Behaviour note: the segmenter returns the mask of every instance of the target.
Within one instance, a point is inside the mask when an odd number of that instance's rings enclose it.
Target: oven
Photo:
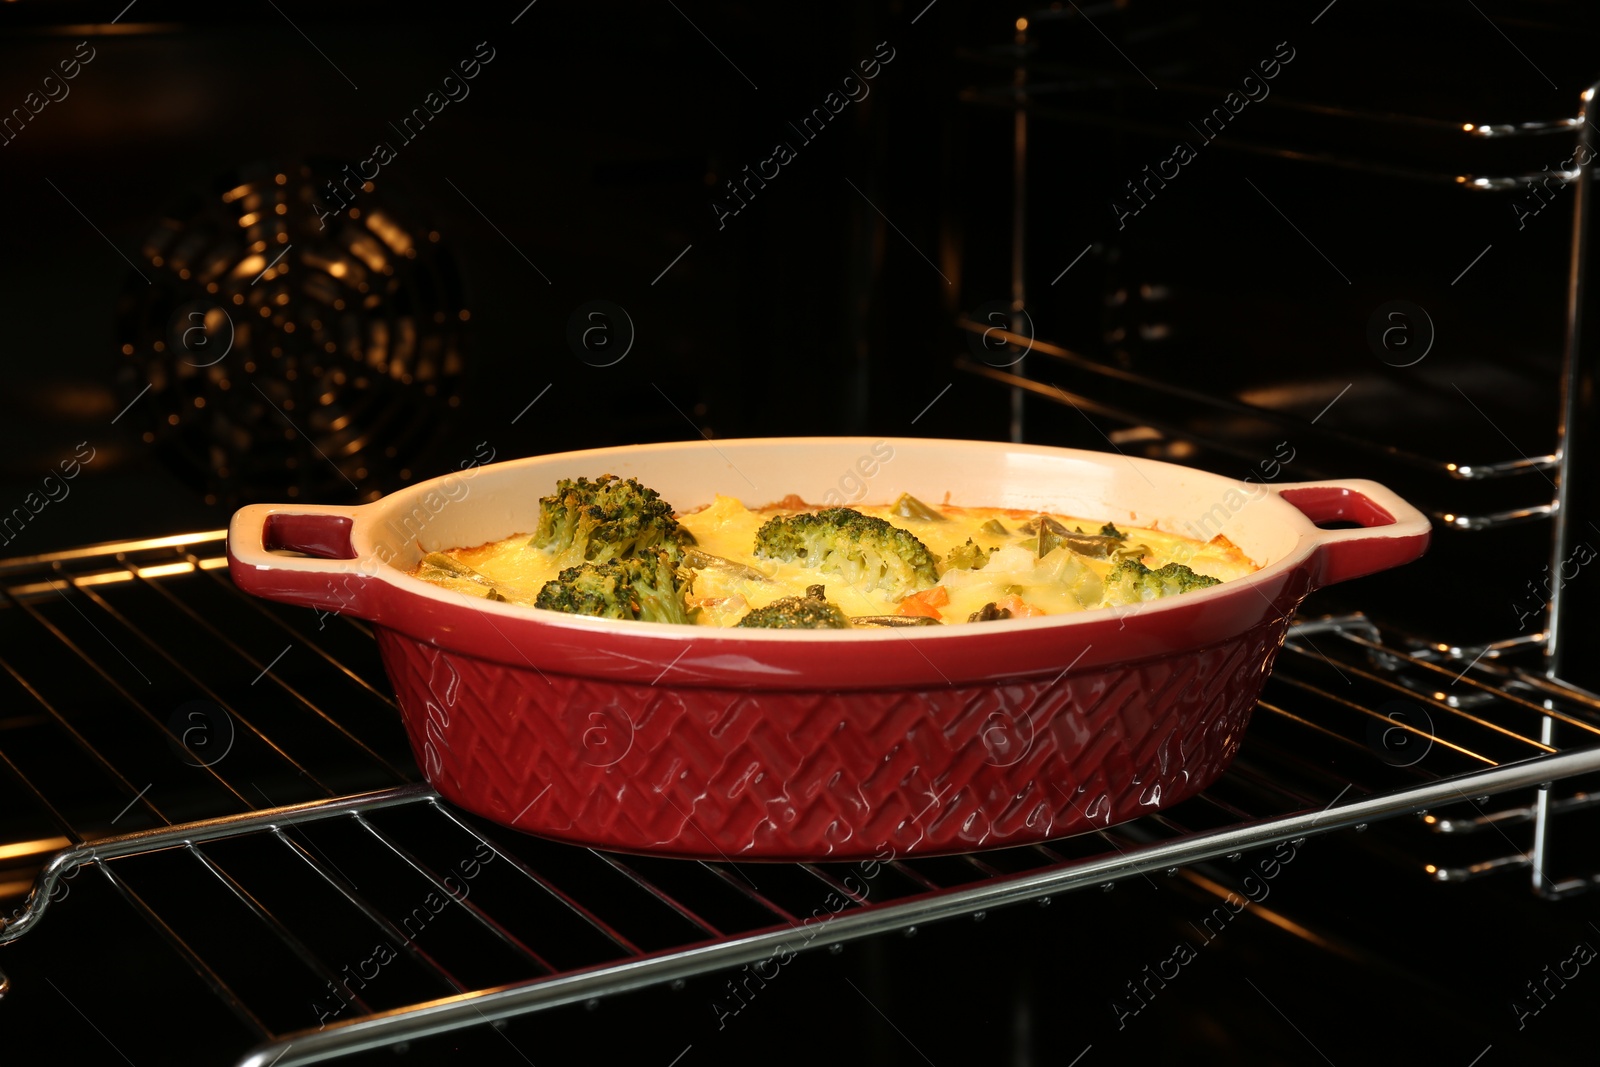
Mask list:
[[[633,1062],[1093,1063],[1170,1054],[1214,1062],[1589,1062],[1593,1036],[1582,1020],[1600,929],[1592,900],[1600,712],[1590,611],[1597,526],[1591,281],[1593,14],[1577,4],[1478,5],[1063,3],[1030,9],[934,2],[779,12],[748,4],[584,5],[545,2],[413,16],[374,6],[23,3],[0,10],[0,185],[9,195],[0,601],[0,1063],[75,1053],[136,1064]],[[337,611],[286,607],[244,595],[229,581],[223,527],[237,506],[266,500],[360,503],[434,475],[537,452],[681,439],[844,433],[1027,441],[1181,462],[1259,486],[1344,476],[1381,480],[1434,519],[1433,547],[1419,563],[1317,592],[1294,621],[1232,769],[1195,799],[1092,834],[954,857],[799,863],[670,860],[580,848],[517,833],[457,809],[431,791],[413,758],[368,625]]]

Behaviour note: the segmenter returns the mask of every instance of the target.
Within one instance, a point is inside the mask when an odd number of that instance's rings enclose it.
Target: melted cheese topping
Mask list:
[[[1123,602],[1105,591],[1103,580],[1116,561],[1091,558],[1062,546],[1037,559],[1030,536],[1018,527],[1039,517],[1035,513],[993,508],[962,508],[945,505],[933,508],[945,518],[925,521],[896,515],[889,506],[856,506],[854,510],[884,519],[913,533],[939,562],[940,580],[932,599],[949,599],[933,608],[944,623],[963,622],[992,602],[1011,606],[1016,614],[1064,614]],[[801,596],[810,585],[823,584],[826,598],[850,616],[905,614],[902,602],[885,591],[856,588],[842,578],[799,564],[755,557],[751,552],[759,528],[774,515],[795,513],[797,509],[777,507],[751,511],[735,498],[718,495],[710,506],[678,517],[702,551],[759,571],[760,577],[726,568],[709,567],[696,571],[688,600],[700,625],[732,626],[750,610],[787,596]],[[528,545],[529,533],[447,554],[489,580],[496,592],[510,602],[532,606],[544,584],[557,577],[556,555]],[[1170,562],[1184,563],[1198,573],[1225,581],[1254,572],[1259,568],[1223,536],[1204,543],[1151,528],[1118,528],[1127,535],[1125,546],[1146,546],[1143,562],[1154,569]],[[945,568],[945,557],[970,539],[991,553],[985,566],[976,570]],[[437,570],[421,567],[427,580],[472,596],[487,596],[491,587],[470,579],[443,577]],[[1098,531],[1102,522],[1052,514],[1067,530]],[[1003,536],[980,529],[995,520],[1008,532]]]

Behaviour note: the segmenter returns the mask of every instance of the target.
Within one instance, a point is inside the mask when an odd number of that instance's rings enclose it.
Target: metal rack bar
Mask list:
[[[891,860],[888,865],[906,878],[930,891],[938,891],[941,887],[917,870],[913,869],[902,860]]]
[[[1307,691],[1316,692],[1337,704],[1364,717],[1381,722],[1392,722],[1374,710],[1358,702],[1333,694],[1321,693],[1312,686],[1298,679],[1283,679],[1291,686]],[[1434,738],[1441,744],[1460,754],[1488,765],[1493,765],[1497,762],[1484,755],[1449,741]],[[1556,751],[1552,747],[1539,744],[1503,728],[1472,718],[1476,722],[1545,752]],[[1465,715],[1459,709],[1398,686],[1400,692],[1415,699],[1426,701],[1443,710]],[[1392,728],[1400,729],[1421,739],[1431,738],[1431,734],[1405,723],[1393,723]]]
[[[1576,701],[1582,704],[1591,712],[1600,717],[1600,696],[1565,679],[1550,677],[1541,673],[1535,674],[1519,668],[1503,668],[1491,662],[1486,662],[1479,665],[1507,681],[1544,693],[1550,698]]]
[[[81,840],[69,822],[42,791],[16,765],[4,751],[0,748],[0,762],[27,791],[32,794],[38,804],[69,840]],[[4,919],[0,917],[0,935],[4,932],[5,924]],[[1,935],[0,944],[5,940]]]
[[[351,814],[356,823],[424,878],[439,892],[467,912],[480,926],[547,974],[556,973],[556,968],[476,905],[448,888],[429,865],[421,861],[412,853],[391,840],[370,824],[357,810]]]
[[[1423,821],[1436,832],[1450,834],[1465,834],[1478,832],[1484,829],[1533,822],[1537,809],[1531,805],[1518,808],[1510,808],[1468,819],[1455,819],[1427,816]],[[1579,792],[1571,796],[1551,801],[1549,806],[1552,814],[1561,812],[1583,810],[1600,806],[1600,796]]]
[[[253,668],[258,668],[281,689],[336,731],[354,746],[399,780],[411,780],[410,774],[395,767],[355,736],[342,724],[280,677],[272,673],[270,664],[264,665],[160,584],[149,582],[130,566],[136,581],[151,589],[198,625],[207,630],[216,639]],[[300,771],[331,796],[335,793],[306,772]]]
[[[14,597],[9,589],[0,587],[0,596],[23,612],[84,663],[147,722],[173,741],[182,742],[150,710],[54,624],[44,617],[32,606]],[[31,695],[56,716],[58,722],[72,733],[77,742],[93,754],[96,760],[111,771],[116,780],[133,790],[133,786],[118,772],[76,731],[72,729],[33,686],[24,682],[19,672],[7,664],[6,669],[20,682],[25,684]],[[246,807],[254,806],[236,788],[210,766],[204,768],[223,789],[232,794]],[[163,823],[170,822],[141,791],[135,791],[134,800],[140,802]],[[334,792],[319,784],[330,796]]]
[[[1266,711],[1309,731],[1332,743],[1359,751],[1364,745],[1267,700],[1263,699],[1257,702],[1259,710]],[[1258,741],[1255,748],[1272,747],[1273,762],[1292,765],[1308,776],[1335,779],[1334,775],[1325,768],[1312,763],[1267,741]],[[1252,781],[1266,788],[1291,796],[1303,803],[1309,803],[1311,799],[1297,793],[1280,783],[1253,773],[1247,772]]]
[[[1592,526],[1589,516],[1578,514],[1578,507],[1586,498],[1592,505],[1600,491],[1600,481],[1593,472],[1596,373],[1600,363],[1593,341],[1585,335],[1584,316],[1593,295],[1587,278],[1591,253],[1590,232],[1595,188],[1590,167],[1581,167],[1575,187],[1559,412],[1558,439],[1561,462],[1556,475],[1556,512],[1549,567],[1559,577],[1580,536],[1587,536],[1577,524],[1581,518]],[[1580,635],[1594,632],[1559,581],[1547,600],[1546,674],[1552,678],[1571,676],[1565,646]],[[1597,147],[1593,124],[1589,118],[1600,83],[1592,82],[1580,96],[1578,146],[1592,151]],[[1536,858],[1542,855],[1543,825],[1536,835]]]
[[[42,553],[0,559],[0,575],[15,571],[34,569],[58,562],[108,557],[161,549],[176,549],[193,545],[226,543],[227,529],[218,529],[153,538],[130,540],[115,540]]]
[[[1130,389],[1177,404],[1199,405],[1218,412],[1252,419],[1319,440],[1341,450],[1372,456],[1407,468],[1460,481],[1480,481],[1492,476],[1482,472],[1494,469],[1494,477],[1527,477],[1553,469],[1560,456],[1553,454],[1522,458],[1520,463],[1477,464],[1452,462],[1426,456],[1392,445],[1380,444],[1331,427],[1314,426],[1300,416],[1142,376],[1100,362],[1050,342],[989,327],[993,337],[1055,359],[1075,371],[1087,374],[1125,395]],[[1010,386],[1025,389],[1055,402],[1065,401],[1132,425],[1149,425],[1169,436],[1190,440],[1214,451],[1256,458],[1234,443],[1202,434],[1187,426],[1152,413],[1152,406],[1116,406],[1015,372],[957,356],[955,368]],[[980,325],[962,317],[955,325],[969,332],[983,333]]]
[[[758,891],[752,882],[736,876],[724,866],[703,861],[698,861],[700,866],[711,872],[722,882],[730,886],[746,898],[784,921],[792,924],[798,921],[796,917]]]
[[[391,709],[398,711],[398,704],[392,697],[378,689],[318,644],[304,642],[304,636],[270,608],[261,598],[248,595],[213,570],[201,569],[199,557],[192,552],[183,552],[184,558],[195,566],[197,571],[208,575],[217,587],[227,592],[233,600],[249,607],[252,612],[262,617],[289,636],[312,650],[327,663]],[[352,626],[359,633],[368,638],[372,637],[372,631],[352,617],[340,613],[338,617]]]
[[[57,853],[43,869],[22,913],[11,920],[0,920],[0,944],[13,940],[39,921],[47,907],[53,891],[67,872],[90,862],[104,866],[105,861],[174,846],[238,836],[245,833],[299,825],[361,810],[370,811],[436,797],[426,786],[412,785],[321,801],[314,801],[109,837]]]
[[[856,904],[861,905],[867,903],[867,898],[850,889],[841,881],[812,863],[802,863],[797,866],[814,877],[832,891],[842,895]]]
[[[830,917],[800,951],[818,944],[840,944],[924,923],[938,921],[1177,866],[1181,867],[1276,843],[1351,827],[1468,798],[1518,789],[1561,778],[1600,771],[1600,746],[1518,762],[1319,810],[1307,811],[1194,835],[1183,840],[1070,864],[1066,867],[1002,877],[960,889],[927,893],[891,903],[866,906]],[[257,1048],[240,1061],[240,1067],[291,1067],[520,1014],[760,961],[780,950],[794,951],[801,930],[787,925],[718,942],[414,1006],[408,1009],[335,1024],[320,1031],[297,1031]]]
[[[1011,93],[1017,104],[1012,114],[1012,225],[1009,314],[1007,320],[1010,330],[1020,332],[1026,313],[1027,282],[1025,249],[1028,235],[1027,218],[1027,181],[1029,76],[1027,21],[1018,20],[1014,38],[1016,57],[1012,73]],[[1013,389],[1010,399],[1010,439],[1014,442],[1023,442],[1025,409],[1023,392]]]
[[[134,797],[129,803],[141,803],[159,822],[169,822],[149,799],[145,797],[92,745],[65,718],[55,707],[4,658],[0,656],[0,667],[29,694],[61,730],[65,732],[74,745],[94,762],[116,783]],[[6,764],[20,781],[43,800],[44,796],[22,773],[9,758],[5,758]],[[60,820],[63,828],[72,837],[82,841],[82,835],[66,821],[54,807],[50,806],[51,813]]]
[[[274,829],[274,835],[331,887],[361,912],[363,916],[420,966],[436,975],[457,993],[465,993],[467,985],[424,950],[410,937],[361,895],[354,884],[336,868],[330,870],[316,859],[303,846],[289,838],[281,831]]]
[[[553,883],[541,876],[522,860],[442,805],[436,795],[427,801],[434,810],[493,850],[497,857],[505,859],[526,878],[565,906],[568,910],[629,955],[644,955],[643,950]]]
[[[182,675],[191,684],[249,730],[260,742],[286,762],[299,774],[315,784],[330,796],[336,792],[320,781],[275,742],[246,715],[219,695],[156,641],[152,639],[91,589],[83,588],[70,576],[62,576],[68,585],[88,599]],[[145,582],[134,570],[135,581]],[[170,738],[172,733],[163,726],[163,732]]]
[[[687,907],[623,862],[615,855],[591,849],[592,853],[683,918],[699,929],[715,938],[720,938],[726,935]]]
[[[1576,180],[1576,171],[1526,171],[1502,174],[1476,175],[1372,161],[1349,155],[1284,147],[1280,142],[1269,142],[1236,136],[1209,142],[1226,151],[1252,156],[1312,164],[1348,172],[1458,188],[1471,192],[1498,192],[1524,188],[1527,183],[1552,179],[1568,184]],[[1034,99],[1023,98],[1009,88],[969,89],[960,94],[964,103],[1004,110],[1014,110],[1037,118],[1140,135],[1163,141],[1183,140],[1194,131],[1157,120],[1139,120],[1120,113],[1111,114],[1067,108]],[[1574,120],[1560,120],[1536,131],[1518,132],[1572,134]],[[1044,94],[1049,86],[1034,88],[1034,97]],[[1461,133],[1463,124],[1455,124],[1454,132]]]
[[[996,877],[1003,873],[997,868],[989,864],[976,855],[966,854],[962,858],[967,864],[986,877]],[[1109,842],[1110,838],[1101,831],[1100,836]]]
[[[1582,720],[1546,703],[1537,703],[1475,679],[1451,676],[1448,669],[1436,663],[1407,656],[1402,659],[1408,665],[1443,676],[1450,676],[1454,685],[1463,682],[1470,688],[1484,695],[1494,697],[1512,705],[1564,724],[1591,736],[1592,740],[1600,741],[1600,726]],[[1427,700],[1442,711],[1459,716],[1476,725],[1496,731],[1546,751],[1555,751],[1549,743],[1525,737],[1498,725],[1469,714],[1465,709],[1425,696],[1398,683],[1365,675],[1402,694]]]
[[[257,919],[269,928],[297,959],[331,986],[338,984],[339,976],[322,962],[308,946],[264,907],[245,887],[196,847],[191,845],[186,849],[205,869],[223,883],[252,913]],[[370,1013],[372,1007],[354,992],[350,991],[354,1002],[364,1011]]]
[[[1276,92],[1258,103],[1266,108],[1387,126],[1403,126],[1471,140],[1571,135],[1583,118],[1570,116],[1510,123],[1486,124],[1464,124],[1455,118],[1444,119],[1390,111],[1372,111],[1299,99]],[[1035,80],[1031,95],[1038,97],[1082,87],[1085,73],[1081,67],[1055,62],[1034,60],[1029,64],[1033,73],[1065,80],[1054,82]],[[1021,51],[1017,44],[997,46],[984,52],[958,48],[956,57],[966,62],[979,62],[1009,70]],[[1222,84],[1162,79],[1161,91],[1198,96],[1214,102],[1233,87]],[[1092,71],[1094,84],[1141,88],[1147,83],[1116,68]],[[1043,7],[1025,12],[1029,23],[1076,18],[1078,13],[1057,7]],[[998,85],[996,91],[1007,91]]]
[[[185,940],[180,936],[129,886],[106,865],[101,865],[100,870],[112,886],[161,938],[174,948],[180,957],[246,1027],[263,1037],[272,1037],[272,1032]]]

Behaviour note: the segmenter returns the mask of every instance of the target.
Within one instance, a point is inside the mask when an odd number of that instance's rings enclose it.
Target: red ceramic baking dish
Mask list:
[[[258,504],[235,514],[227,541],[233,581],[255,595],[370,620],[417,759],[432,786],[458,806],[526,832],[600,848],[686,857],[791,860],[948,853],[1035,842],[1116,824],[1182,800],[1211,784],[1231,762],[1294,611],[1312,589],[1408,562],[1423,553],[1431,531],[1426,517],[1377,483],[1355,480],[1260,485],[1122,455],[1003,443],[913,439],[789,438],[673,443],[546,455],[462,470],[358,507]],[[425,552],[484,543],[535,528],[539,501],[560,478],[606,474],[635,477],[685,511],[726,493],[755,506],[796,494],[816,503],[889,502],[902,492],[949,504],[1046,510],[1208,538],[1221,532],[1263,567],[1254,575],[1174,598],[1072,615],[937,627],[843,631],[730,630],[595,619],[467,598],[408,576]],[[1360,528],[1320,529],[1336,519]]]

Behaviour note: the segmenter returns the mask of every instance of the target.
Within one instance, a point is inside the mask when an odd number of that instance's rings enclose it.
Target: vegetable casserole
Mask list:
[[[1177,595],[1251,573],[1258,567],[1222,535],[1206,543],[1162,531],[1044,512],[928,504],[905,493],[888,506],[814,507],[796,496],[753,510],[731,496],[716,495],[712,504],[678,516],[658,494],[636,481],[609,476],[563,480],[541,501],[538,529],[479,546],[426,554],[414,571],[415,576],[469,596],[597,617],[727,627],[842,629],[858,626],[920,626],[1056,615]]]

